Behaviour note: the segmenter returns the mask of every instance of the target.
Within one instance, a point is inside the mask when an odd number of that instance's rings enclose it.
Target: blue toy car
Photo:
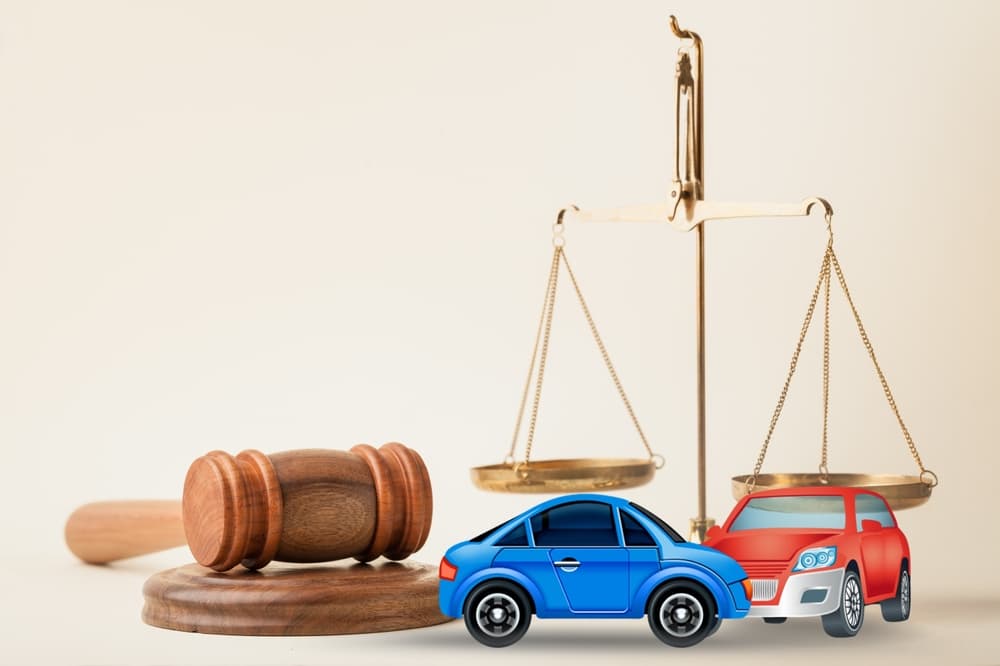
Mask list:
[[[463,617],[471,635],[486,646],[501,647],[513,644],[525,634],[533,614],[541,618],[640,618],[646,614],[654,635],[675,648],[694,645],[716,631],[724,618],[742,618],[749,612],[752,589],[743,568],[732,558],[711,548],[688,543],[666,523],[647,510],[622,498],[579,493],[550,500],[472,539],[449,548],[439,566],[439,606],[447,617]]]

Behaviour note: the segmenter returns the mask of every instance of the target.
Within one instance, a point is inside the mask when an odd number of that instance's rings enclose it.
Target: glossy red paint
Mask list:
[[[892,520],[892,526],[884,526],[877,520],[863,519],[859,531],[856,509],[858,498],[866,495],[884,501],[881,495],[870,491],[849,487],[822,486],[761,491],[744,497],[734,508],[721,528],[710,530],[704,545],[718,549],[737,560],[751,579],[776,579],[778,584],[777,594],[770,601],[753,601],[754,606],[777,605],[800,552],[808,548],[834,546],[838,549],[836,561],[824,569],[844,568],[854,564],[861,578],[864,603],[870,604],[894,597],[903,564],[910,570],[910,555],[908,542],[890,508],[885,507]],[[729,531],[733,523],[750,500],[758,498],[837,496],[844,498],[845,525],[843,530],[825,529],[775,528]]]

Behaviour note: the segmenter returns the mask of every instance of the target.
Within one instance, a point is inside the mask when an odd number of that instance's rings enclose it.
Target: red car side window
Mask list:
[[[892,514],[883,500],[872,495],[860,494],[856,498],[856,519],[857,523],[856,528],[859,532],[862,531],[862,520],[876,520],[884,527],[896,527]]]

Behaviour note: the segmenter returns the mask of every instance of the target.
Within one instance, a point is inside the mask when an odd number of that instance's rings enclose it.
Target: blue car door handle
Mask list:
[[[573,558],[565,558],[554,563],[555,567],[560,567],[564,571],[569,572],[573,572],[580,566],[580,562]]]

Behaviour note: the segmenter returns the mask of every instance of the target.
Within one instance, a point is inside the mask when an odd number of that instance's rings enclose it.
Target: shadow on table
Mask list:
[[[909,622],[891,623],[884,621],[877,605],[867,606],[864,625],[858,635],[849,639],[829,637],[823,630],[820,618],[796,618],[779,625],[770,625],[756,618],[725,622],[718,632],[694,648],[700,654],[714,653],[720,655],[746,653],[747,649],[768,648],[794,652],[803,652],[826,646],[890,647],[924,632],[928,622],[941,629],[948,625],[964,625],[970,622],[994,623],[1000,619],[1000,599],[955,598],[924,600],[914,611]],[[664,645],[653,636],[647,621],[643,620],[533,620],[528,632],[520,642],[510,648],[512,655],[518,648],[535,652],[565,653],[566,649],[612,655],[637,654],[662,649],[667,656],[677,650]],[[467,633],[462,621],[458,620],[435,630],[407,632],[400,642],[417,649],[453,649],[506,653],[481,646]]]

